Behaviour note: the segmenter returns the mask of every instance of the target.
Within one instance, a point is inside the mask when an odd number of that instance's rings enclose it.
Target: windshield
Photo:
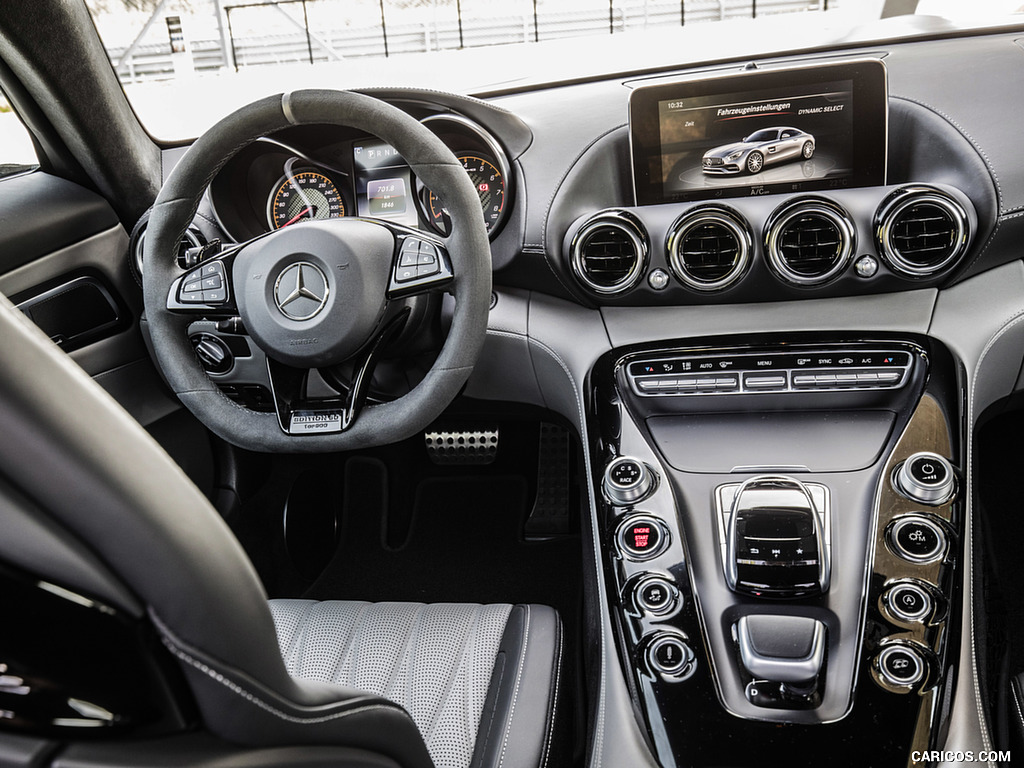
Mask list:
[[[462,93],[481,93],[577,78],[691,64],[728,57],[763,55],[848,41],[888,39],[972,26],[1020,22],[1021,0],[755,0],[337,0],[86,0],[113,66],[144,126],[159,140],[193,139],[223,116],[246,103],[269,94],[310,87],[355,88],[378,86],[422,87]],[[917,14],[910,24],[906,18],[882,18],[909,9]]]
[[[778,129],[762,129],[751,134],[744,139],[744,142],[757,142],[773,140],[778,136]]]

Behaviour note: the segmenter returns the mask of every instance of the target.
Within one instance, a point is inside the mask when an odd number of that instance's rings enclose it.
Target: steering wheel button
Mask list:
[[[427,277],[438,274],[440,271],[440,266],[436,261],[431,264],[424,265],[422,264],[416,268],[418,278]]]
[[[420,247],[418,265],[425,265],[436,264],[438,259],[438,254],[436,249],[431,243],[423,242]]]
[[[416,267],[419,261],[419,254],[416,252],[410,252],[403,249],[400,256],[399,267]]]
[[[203,290],[215,290],[223,287],[223,283],[222,278],[218,275],[214,275],[216,276],[204,278],[202,281],[202,286]]]
[[[183,289],[183,293],[188,294],[198,293],[198,292],[202,291],[202,285],[200,280],[195,282],[191,282],[185,283]]]
[[[211,304],[222,303],[226,301],[226,290],[222,289],[217,290],[209,290],[203,291],[203,298],[205,303]]]
[[[400,265],[396,272],[396,282],[403,283],[411,281],[417,278],[418,267],[412,266],[404,267]]]

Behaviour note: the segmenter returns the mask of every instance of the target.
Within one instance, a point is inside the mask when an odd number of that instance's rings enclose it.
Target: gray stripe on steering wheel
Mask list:
[[[298,126],[299,122],[295,116],[291,106],[291,92],[287,92],[282,95],[282,110],[285,117],[291,124]]]

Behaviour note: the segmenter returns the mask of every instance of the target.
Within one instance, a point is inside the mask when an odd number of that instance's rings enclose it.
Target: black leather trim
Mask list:
[[[538,605],[518,605],[513,607],[499,649],[478,731],[471,768],[541,768],[561,765],[564,740],[560,739],[557,703],[564,693],[561,688],[562,629],[558,614],[550,607]]]
[[[0,518],[3,522],[3,534],[0,538],[0,561],[17,567],[41,579],[101,601],[134,617],[141,617],[144,611],[135,596],[78,540],[71,536],[13,488],[0,475]]]

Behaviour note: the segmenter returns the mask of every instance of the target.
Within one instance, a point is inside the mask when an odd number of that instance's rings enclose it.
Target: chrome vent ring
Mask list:
[[[855,231],[854,224],[845,210],[827,200],[805,199],[787,204],[772,215],[766,230],[765,245],[769,266],[784,281],[800,287],[819,286],[838,278],[851,262],[855,247]]]
[[[623,211],[606,211],[589,218],[577,232],[572,241],[570,258],[572,271],[577,279],[591,291],[605,295],[621,293],[633,287],[639,282],[647,262],[648,249],[646,232],[635,218]]]
[[[907,187],[897,191],[884,202],[876,215],[875,230],[879,252],[885,262],[893,271],[906,276],[919,278],[930,276],[948,267],[966,251],[970,236],[969,218],[966,209],[950,195],[929,187]]]
[[[705,292],[723,290],[737,282],[746,272],[751,260],[752,238],[745,222],[739,215],[726,208],[704,207],[689,212],[680,217],[670,229],[667,244],[670,265],[676,278],[692,289]]]

